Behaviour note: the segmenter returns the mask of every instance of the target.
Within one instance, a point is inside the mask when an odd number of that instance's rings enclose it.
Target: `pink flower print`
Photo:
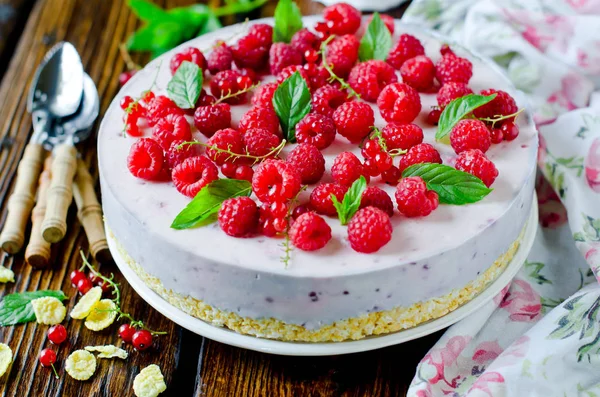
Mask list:
[[[553,37],[549,35],[542,35],[533,25],[527,25],[522,33],[523,38],[539,50],[543,52],[553,40]]]
[[[566,209],[563,204],[559,201],[551,200],[553,201],[548,201],[538,206],[539,218],[539,222],[542,227],[547,228],[554,229],[559,227],[563,225],[567,222],[567,213]]]
[[[567,0],[567,3],[574,9],[582,14],[595,14],[600,13],[600,0]]]
[[[498,372],[486,372],[478,378],[476,382],[472,385],[468,392],[469,393],[475,390],[479,390],[487,394],[488,396],[493,397],[494,393],[490,390],[490,386],[496,386],[499,384],[503,384],[505,381],[504,377]]]
[[[538,165],[543,166],[545,162],[547,153],[547,146],[545,138],[540,134],[538,134],[539,143],[538,144],[538,158],[537,156]]]
[[[572,73],[564,76],[561,80],[561,89],[553,93],[547,98],[547,102],[556,105],[565,110],[570,111],[587,104],[592,87],[589,81],[577,74]]]
[[[600,193],[600,138],[596,138],[592,143],[585,159],[585,174],[588,185],[594,192]]]
[[[473,355],[472,360],[478,364],[483,365],[487,364],[495,359],[501,354],[503,350],[500,346],[496,341],[489,341],[481,343],[477,346]]]
[[[433,349],[424,357],[419,365],[424,365],[426,364],[434,367],[436,374],[427,380],[432,384],[434,384],[442,380],[451,387],[455,387],[452,382],[447,381],[444,374],[445,368],[455,364],[457,359],[470,341],[472,337],[468,336],[454,336],[448,340],[445,346]]]
[[[497,306],[501,306],[500,305],[504,299],[505,295],[507,294],[510,287],[510,284],[509,284],[503,288],[493,299],[493,301]]]
[[[498,356],[496,360],[492,362],[488,369],[495,371],[501,368],[511,366],[521,361],[522,358],[525,357],[529,347],[530,338],[524,335],[520,337]]]
[[[592,242],[587,244],[590,248],[585,252],[584,256],[586,260],[590,266],[598,282],[600,282],[600,243]]]
[[[502,302],[500,303],[500,307],[505,309],[510,313],[509,317],[512,321],[521,322],[534,322],[541,317],[541,300],[539,295],[532,288],[530,284],[523,280],[515,279],[513,282],[509,291]]]
[[[433,397],[433,396],[430,384],[428,382],[425,387],[425,389],[421,389],[416,392],[415,396],[418,397]]]
[[[577,48],[577,65],[591,75],[600,75],[600,55],[598,55],[600,52],[600,41],[590,43],[585,43],[586,47],[582,48]]]

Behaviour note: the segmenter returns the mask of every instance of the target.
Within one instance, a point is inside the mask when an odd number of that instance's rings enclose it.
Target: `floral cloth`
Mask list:
[[[511,284],[486,306],[450,328],[419,364],[408,396],[600,396],[600,257],[600,93],[595,92],[600,86],[600,0],[415,0],[404,16],[404,21],[421,24],[441,32],[491,58],[503,68],[516,86],[529,98],[540,133],[538,192],[540,223],[533,249],[522,269]]]

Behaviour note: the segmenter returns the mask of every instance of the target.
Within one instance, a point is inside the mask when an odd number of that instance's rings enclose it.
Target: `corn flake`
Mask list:
[[[103,299],[96,303],[91,312],[87,317],[85,322],[85,326],[89,329],[93,331],[99,331],[108,327],[115,321],[117,314],[116,310],[117,306],[112,300],[108,299]]]
[[[141,372],[135,377],[133,385],[134,392],[137,397],[156,397],[161,393],[165,391],[167,387],[164,381],[164,378],[158,365],[152,364],[141,370]]]
[[[91,312],[94,307],[100,300],[102,296],[102,288],[97,286],[90,289],[86,294],[81,297],[77,303],[73,308],[70,314],[71,318],[78,319],[83,319],[87,317]]]
[[[12,362],[12,352],[11,348],[7,345],[3,343],[0,343],[0,377],[4,375]]]
[[[3,266],[0,266],[0,283],[15,282],[14,277],[14,272],[11,270]]]
[[[127,359],[128,355],[126,351],[116,346],[112,345],[106,345],[102,346],[86,346],[85,349],[86,351],[95,352],[100,352],[97,354],[97,358],[107,358],[107,359],[116,357],[122,359]]]
[[[75,350],[66,360],[65,367],[68,374],[74,379],[82,381],[88,380],[94,373],[96,369],[96,359],[93,354],[85,350]]]
[[[31,303],[36,317],[36,321],[40,324],[53,325],[61,323],[64,319],[66,315],[66,308],[60,300],[54,297],[43,297],[32,300]]]

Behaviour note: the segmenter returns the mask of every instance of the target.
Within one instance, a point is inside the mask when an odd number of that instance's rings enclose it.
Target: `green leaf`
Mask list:
[[[274,12],[274,18],[275,20],[273,32],[273,42],[282,42],[289,43],[293,35],[303,27],[302,16],[297,4],[291,0],[280,0],[278,3]]]
[[[392,37],[389,31],[380,17],[378,13],[374,13],[365,33],[361,40],[359,50],[359,57],[361,61],[365,61],[373,59],[382,60],[386,60],[392,45]]]
[[[273,106],[279,118],[285,139],[289,142],[295,142],[295,125],[311,111],[311,95],[305,80],[297,70],[293,75],[289,77],[280,84],[276,90],[273,97]]]
[[[446,165],[434,163],[424,163],[413,165],[405,169],[402,174],[403,177],[418,176],[424,180],[428,189],[438,192],[440,202],[446,204],[460,205],[477,202],[489,194],[493,190],[485,186],[485,185],[479,178],[467,173]]]
[[[345,194],[341,204],[337,199],[334,194],[331,194],[331,198],[339,218],[342,225],[346,225],[351,218],[359,209],[363,193],[367,187],[366,177],[362,176],[354,182]]]
[[[183,61],[166,87],[170,98],[182,109],[193,109],[195,106],[201,92],[203,79],[203,72],[197,64],[187,61]]]
[[[16,293],[6,295],[0,303],[0,325],[4,326],[35,321],[36,319],[34,311],[30,302],[35,299],[43,297],[54,297],[62,301],[68,298],[66,296],[62,291],[46,290],[41,290],[39,291]]]
[[[243,196],[250,196],[252,191],[251,183],[245,180],[227,179],[219,179],[212,182],[200,190],[188,205],[179,213],[171,224],[171,228],[180,230],[210,224],[216,220],[216,216],[222,204],[226,199]]]
[[[214,31],[222,27],[222,25],[219,19],[213,14],[209,14],[206,20],[198,32],[197,35],[198,36]]]
[[[488,96],[484,96],[476,94],[471,94],[455,99],[447,105],[441,113],[435,138],[439,141],[445,138],[451,131],[455,124],[469,114],[475,109],[493,100],[496,96],[495,92],[494,94]]]
[[[147,0],[129,0],[128,5],[131,9],[141,20],[149,22],[156,21],[160,20],[166,17],[166,13],[164,10],[153,3]]]

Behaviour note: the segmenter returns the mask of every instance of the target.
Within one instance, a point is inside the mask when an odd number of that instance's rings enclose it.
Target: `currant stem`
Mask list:
[[[214,102],[214,105],[221,103],[226,100],[246,93],[256,88],[261,84],[257,83],[240,90],[233,93],[232,93],[230,89],[227,94],[223,96],[222,96]]]
[[[279,155],[279,154],[287,142],[286,140],[282,140],[279,145],[274,148],[268,153],[264,155],[260,156],[251,155],[247,153],[243,154],[235,153],[228,149],[224,149],[220,148],[215,145],[210,145],[202,142],[196,141],[189,141],[181,143],[178,147],[178,150],[182,149],[185,145],[199,145],[208,148],[217,152],[218,153],[224,153],[229,154],[228,160],[234,158],[248,158],[254,160],[253,165],[258,163],[261,161],[270,157]]]
[[[494,127],[496,122],[497,122],[515,117],[515,118],[521,113],[525,110],[523,108],[512,114],[508,115],[495,117],[489,118],[479,118],[479,120],[492,123],[492,127]]]
[[[291,252],[293,251],[293,247],[290,245],[289,228],[290,230],[289,221],[294,206],[298,201],[299,195],[308,188],[305,184],[294,197],[290,200],[290,204],[286,216],[286,220],[288,221],[284,235],[284,240],[282,244],[283,250],[283,256],[279,259],[284,263],[286,268],[287,268],[291,259]]]
[[[51,367],[54,373],[56,379],[60,379],[60,378],[54,365],[54,363],[51,363]]]
[[[329,81],[331,82],[335,81],[339,82],[342,89],[346,89],[348,91],[349,97],[355,97],[360,100],[360,95],[342,78],[336,75],[333,70],[331,65],[327,63],[325,54],[327,45],[333,40],[335,36],[331,34],[326,40],[322,42],[319,52],[318,52],[321,56],[322,61],[322,65],[329,74],[330,76]]]

